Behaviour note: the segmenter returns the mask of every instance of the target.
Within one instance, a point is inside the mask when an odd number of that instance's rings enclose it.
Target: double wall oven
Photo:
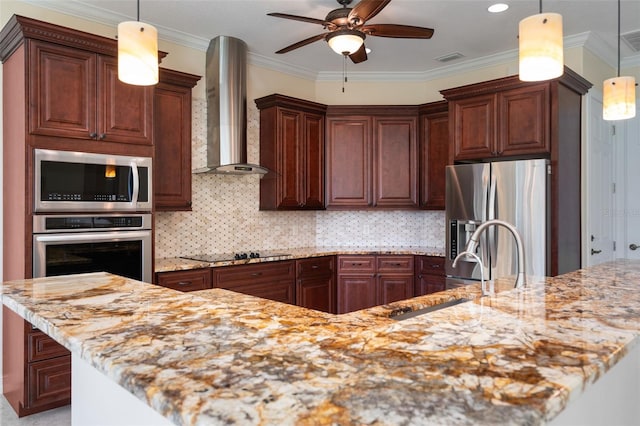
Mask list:
[[[151,158],[35,149],[34,156],[33,274],[37,277],[104,271],[152,283],[152,169]]]

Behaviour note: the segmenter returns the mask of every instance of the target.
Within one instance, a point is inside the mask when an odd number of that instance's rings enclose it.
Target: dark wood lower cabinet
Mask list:
[[[69,404],[71,401],[71,354],[65,356],[39,361],[29,363],[27,373],[30,391],[28,395],[29,407],[44,406],[52,404],[56,406]]]
[[[414,256],[408,255],[352,256],[347,255],[338,257],[337,294],[338,302],[338,313],[345,313],[406,299],[413,297],[414,289]]]
[[[444,257],[428,256],[416,256],[415,271],[415,296],[419,296],[434,293],[445,290]]]
[[[290,304],[295,304],[295,261],[279,261],[213,268],[213,287],[222,288],[258,297]]]
[[[211,268],[201,268],[199,269],[187,270],[163,272],[156,273],[156,284],[162,286],[185,292],[209,289],[212,288],[212,275]]]
[[[335,256],[320,257],[296,260],[296,305],[307,308],[330,313],[336,313],[335,276]]]

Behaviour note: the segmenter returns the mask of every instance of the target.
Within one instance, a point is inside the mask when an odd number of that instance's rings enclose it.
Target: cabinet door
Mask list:
[[[185,292],[192,291],[209,289],[212,288],[211,268],[198,269],[157,273],[156,282],[158,285]]]
[[[191,88],[161,82],[156,86],[154,98],[154,169],[159,172],[154,173],[153,191],[156,210],[165,210],[169,211],[182,210],[191,210],[191,100]]]
[[[413,297],[414,289],[414,278],[413,274],[380,274],[378,278],[377,288],[378,296],[378,304],[387,304],[396,301],[408,299]]]
[[[136,86],[123,83],[118,80],[117,71],[117,59],[105,56],[98,56],[98,86],[97,90],[98,102],[98,139],[113,142],[147,145],[153,145],[153,86]]]
[[[70,138],[91,139],[90,133],[96,132],[96,55],[89,52],[37,41],[30,41],[29,60],[31,69],[29,73],[29,130],[32,134]]]
[[[488,158],[496,155],[496,94],[489,94],[451,102],[449,111],[452,116],[451,127],[450,129],[453,133],[453,160],[464,160]]]
[[[418,188],[417,181],[418,167],[417,144],[417,117],[386,117],[384,118],[374,118],[374,161],[373,165],[375,198],[374,205],[380,207],[417,207],[418,202],[417,197]]]
[[[327,118],[327,197],[327,207],[345,208],[350,207],[370,207],[372,203],[371,172],[371,138],[371,117],[357,116],[351,117],[335,117]]]
[[[277,159],[278,163],[277,170],[279,172],[277,188],[278,207],[283,208],[299,208],[303,207],[305,199],[304,192],[304,148],[305,142],[301,139],[303,132],[303,113],[283,108],[278,108],[278,131],[276,151],[279,158]]]
[[[377,305],[376,278],[374,274],[368,275],[360,275],[338,274],[337,290],[338,314],[350,312],[375,306]]]
[[[298,279],[296,287],[296,305],[315,310],[331,313],[335,313],[334,302],[334,283],[333,274],[327,276],[323,276]]]
[[[325,166],[324,157],[324,144],[325,140],[324,133],[324,115],[305,113],[303,117],[303,133],[302,138],[305,147],[303,167],[300,174],[303,178],[303,192],[304,196],[303,203],[305,208],[314,209],[324,209],[324,170]]]
[[[29,386],[28,402],[29,408],[33,408],[46,405],[56,406],[63,405],[70,403],[71,397],[71,355],[64,356],[36,362],[32,362],[28,364],[27,375]]]
[[[448,163],[449,149],[449,120],[447,111],[434,114],[426,115],[421,117],[420,165],[420,207],[425,209],[444,210],[445,206],[445,168]]]
[[[498,94],[499,113],[498,150],[498,155],[512,155],[545,154],[550,152],[549,93],[549,85],[545,83],[506,91]]]
[[[428,256],[416,256],[416,273],[415,288],[414,292],[415,296],[419,296],[446,290],[445,289],[445,284],[446,282],[444,268],[444,257]]]

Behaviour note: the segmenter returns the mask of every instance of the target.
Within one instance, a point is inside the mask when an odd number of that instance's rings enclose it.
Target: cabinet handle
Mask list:
[[[106,137],[106,133],[102,133],[104,134],[101,134],[99,138],[100,140],[104,140]]]
[[[352,263],[352,266],[362,266],[362,263]]]
[[[181,281],[176,284],[179,286],[188,286],[192,284],[192,282],[190,281]]]
[[[89,134],[90,138],[95,139],[97,138],[97,133],[95,132],[93,132]]]
[[[400,267],[403,265],[400,263],[394,263],[393,266]]]
[[[314,269],[318,269],[319,267],[319,265],[312,265],[311,268]]]
[[[602,250],[597,250],[591,249],[591,255],[598,254],[602,252]]]
[[[252,273],[251,276],[261,276],[262,274],[262,272],[255,272],[257,273]]]
[[[638,249],[640,246],[637,245],[633,243],[629,245],[629,249],[634,251]]]
[[[434,269],[438,269],[440,268],[440,264],[433,264],[430,266]]]

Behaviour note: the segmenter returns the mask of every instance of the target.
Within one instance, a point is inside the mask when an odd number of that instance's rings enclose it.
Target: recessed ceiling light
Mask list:
[[[492,13],[499,13],[507,10],[510,7],[506,4],[502,3],[497,3],[488,7],[488,11]]]

